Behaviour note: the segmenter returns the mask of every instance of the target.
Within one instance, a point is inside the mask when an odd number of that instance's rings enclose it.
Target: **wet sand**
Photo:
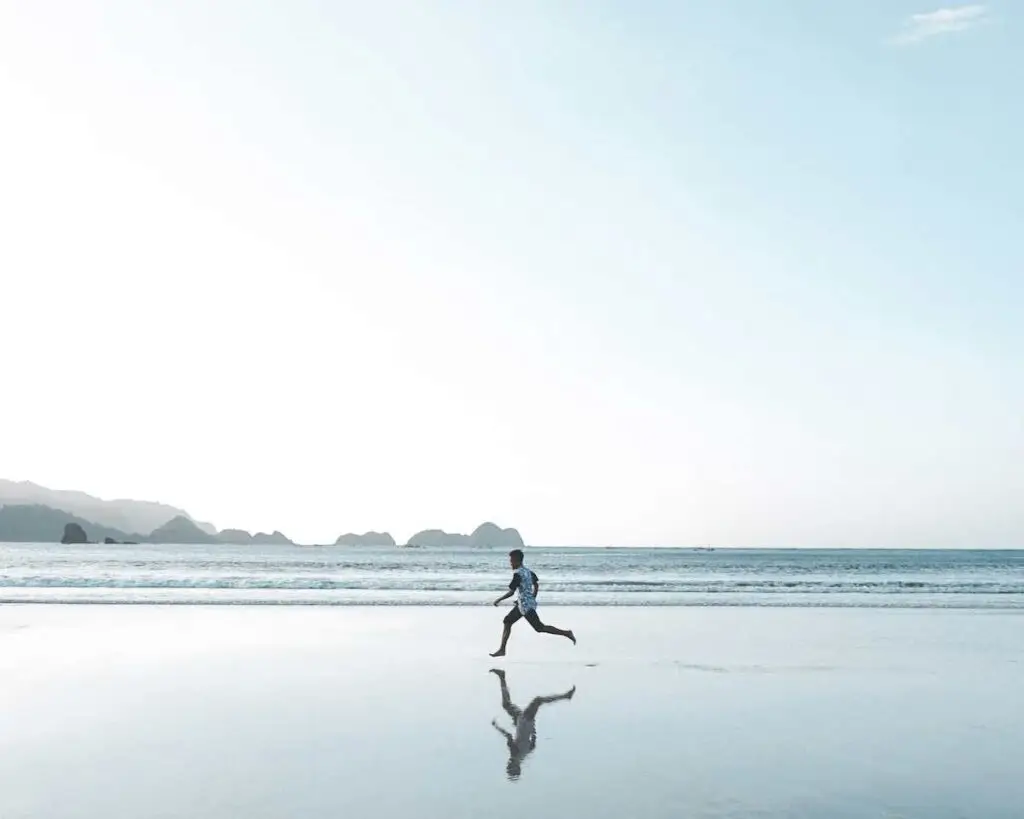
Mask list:
[[[516,626],[506,659],[493,661],[503,609],[95,606],[4,606],[0,608],[0,811],[2,819],[161,817],[571,817],[894,817],[930,819],[1019,817],[1024,800],[1024,616],[1010,613],[863,610],[552,608],[543,612],[556,625],[576,629],[581,644],[535,635],[523,622]]]

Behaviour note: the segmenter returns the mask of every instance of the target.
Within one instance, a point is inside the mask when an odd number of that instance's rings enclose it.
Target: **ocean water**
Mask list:
[[[323,547],[0,544],[0,603],[175,603],[351,605],[483,605],[505,588],[510,575],[504,550]],[[784,550],[722,550],[611,548],[531,548],[527,552],[527,564],[541,576],[541,605],[714,606],[1024,609],[1024,551]]]

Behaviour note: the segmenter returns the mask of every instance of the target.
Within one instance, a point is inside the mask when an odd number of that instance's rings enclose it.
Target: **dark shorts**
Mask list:
[[[531,610],[524,614],[520,611],[518,606],[514,606],[505,617],[503,621],[507,626],[511,626],[520,619],[525,618],[535,631],[539,631],[543,628],[543,624],[540,619],[535,609]]]

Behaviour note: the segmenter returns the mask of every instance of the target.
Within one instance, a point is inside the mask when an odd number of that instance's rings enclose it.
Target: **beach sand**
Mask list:
[[[436,817],[642,819],[646,817],[1019,818],[1024,811],[1024,618],[1013,613],[831,609],[550,608],[541,612],[555,625],[577,629],[579,646],[517,626],[505,660],[492,661],[504,609],[292,607],[4,606],[0,611],[0,811],[2,819],[185,817]],[[524,710],[536,696],[562,695],[536,709],[536,746],[510,779],[508,742],[492,723],[515,735],[493,667],[504,669],[511,701]]]

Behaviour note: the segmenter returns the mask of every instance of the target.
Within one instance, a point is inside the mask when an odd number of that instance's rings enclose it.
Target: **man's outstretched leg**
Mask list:
[[[545,633],[563,637],[572,641],[574,645],[577,643],[573,630],[564,630],[550,625],[546,625],[541,622],[535,610],[529,612],[525,615],[527,620],[537,633]]]
[[[510,637],[512,625],[523,616],[517,607],[514,607],[503,620],[503,631],[500,646],[497,651],[490,654],[491,657],[500,657],[505,656],[507,644]]]
[[[517,723],[522,713],[520,708],[512,703],[506,680],[505,671],[494,668],[490,671],[497,676],[500,684],[502,703],[502,707],[512,720],[514,724]]]
[[[574,645],[577,643],[573,630],[563,630],[553,626],[546,625],[541,628],[541,633],[545,633],[564,637],[572,641]]]
[[[563,694],[558,695],[535,697],[523,712],[523,717],[528,720],[534,720],[541,705],[552,703],[563,700],[571,700],[575,693],[575,685],[572,689]]]

